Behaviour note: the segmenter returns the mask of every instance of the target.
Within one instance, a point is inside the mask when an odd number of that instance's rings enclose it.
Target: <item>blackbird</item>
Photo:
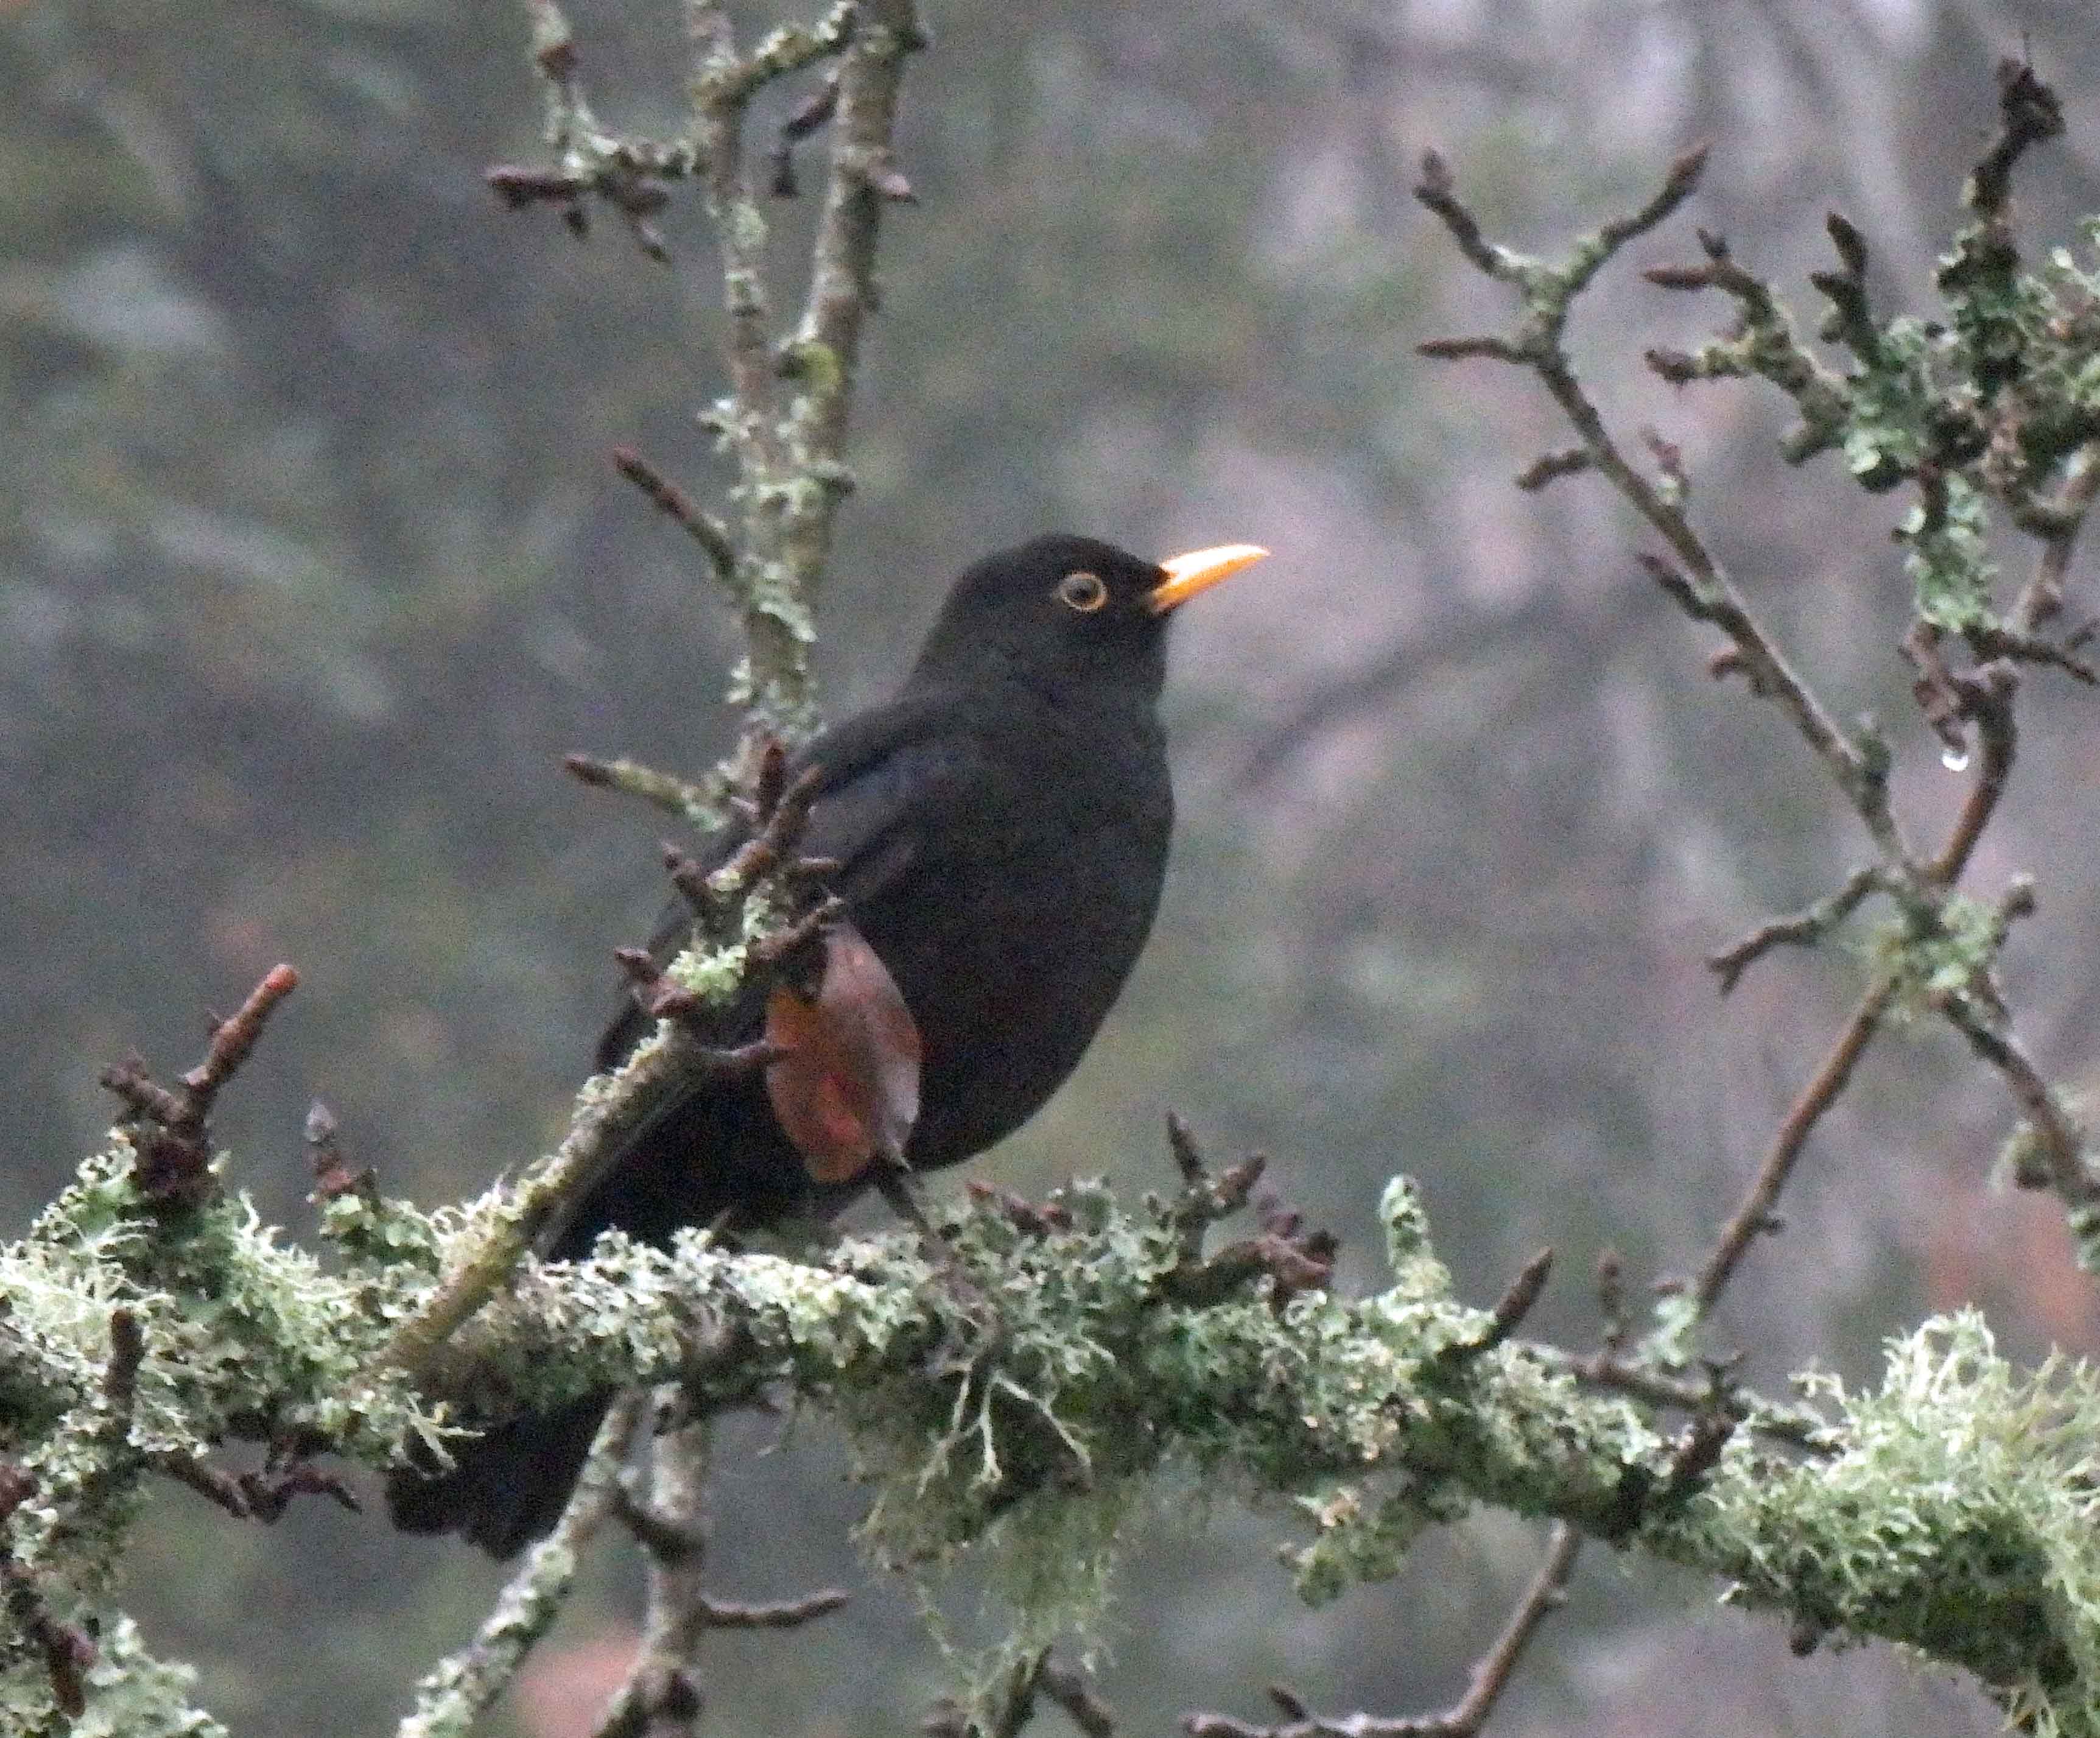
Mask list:
[[[1176,607],[1267,553],[1247,545],[1204,549],[1157,565],[1092,538],[1052,534],[982,559],[958,579],[895,698],[820,733],[791,762],[789,772],[818,769],[802,850],[838,862],[829,884],[845,905],[848,932],[873,953],[916,1030],[919,1101],[902,1157],[916,1171],[965,1161],[1019,1127],[1067,1079],[1117,997],[1148,936],[1160,893],[1172,823],[1172,796],[1158,704],[1164,682],[1166,625]],[[547,1259],[581,1259],[607,1227],[658,1243],[686,1224],[748,1228],[836,1211],[870,1181],[868,1167],[823,1163],[763,1078],[749,1074],[697,1082],[657,1108],[540,1251]],[[395,1524],[414,1533],[457,1532],[502,1558],[548,1531],[563,1509],[611,1394],[508,1421],[452,1446],[449,1469],[426,1463],[396,1471],[388,1492]],[[770,1030],[763,992],[752,990],[719,1013],[713,1037],[735,1044]],[[630,998],[600,1043],[599,1066],[616,1066],[650,1024]],[[682,943],[690,920],[659,937],[660,953]]]

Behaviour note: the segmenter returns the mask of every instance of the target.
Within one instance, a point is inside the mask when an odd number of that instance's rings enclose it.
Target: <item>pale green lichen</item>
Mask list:
[[[1851,1395],[1834,1376],[1812,1379],[1811,1394],[1840,1414],[1835,1456],[1789,1470],[1718,1477],[1687,1520],[1708,1563],[1734,1562],[1739,1599],[1779,1604],[1842,1634],[1891,1635],[1923,1652],[1964,1659],[1992,1685],[2023,1730],[2087,1738],[2100,1729],[2100,1383],[2089,1366],[2057,1356],[2025,1373],[2002,1360],[1980,1315],[1965,1310],[1891,1340],[1880,1387]]]
[[[1898,994],[1891,1011],[1895,1018],[1911,1018],[1930,1012],[1940,999],[1969,994],[1992,968],[2005,939],[2005,920],[1999,908],[1962,893],[1949,893],[1927,914],[1898,914],[1875,929],[1867,946],[1874,968],[1895,973]]]
[[[1628,1401],[1586,1392],[1551,1356],[1516,1340],[1485,1343],[1486,1314],[1457,1301],[1411,1185],[1395,1184],[1383,1201],[1393,1281],[1362,1299],[1306,1292],[1279,1306],[1264,1278],[1216,1303],[1178,1303],[1168,1280],[1186,1251],[1170,1203],[1125,1212],[1095,1183],[1064,1193],[1064,1222],[1029,1231],[981,1204],[950,1229],[951,1247],[983,1295],[955,1286],[907,1237],[841,1242],[821,1262],[725,1251],[697,1232],[660,1251],[608,1235],[585,1263],[525,1265],[458,1333],[429,1374],[443,1406],[368,1374],[373,1354],[479,1230],[483,1211],[368,1206],[391,1229],[324,1266],[284,1243],[237,1198],[218,1198],[164,1220],[126,1198],[128,1154],[121,1142],[90,1162],[27,1241],[0,1251],[11,1304],[0,1367],[29,1405],[8,1415],[7,1453],[38,1473],[40,1489],[10,1518],[7,1542],[64,1619],[108,1609],[147,1445],[208,1453],[222,1437],[293,1431],[381,1466],[409,1435],[434,1440],[473,1418],[616,1386],[680,1378],[719,1401],[773,1382],[842,1418],[874,1498],[863,1536],[871,1553],[927,1583],[965,1546],[990,1551],[1007,1641],[976,1662],[980,1681],[1057,1634],[1100,1634],[1121,1520],[1144,1484],[1171,1464],[1260,1501],[1282,1498],[1314,1523],[1291,1558],[1302,1590],[1317,1599],[1396,1572],[1414,1537],[1479,1502],[1555,1517],[1729,1581],[1741,1603],[1783,1610],[1841,1635],[1882,1635],[1974,1669],[2049,1733],[2100,1736],[2100,1559],[2090,1443],[2100,1440],[2100,1387],[2083,1368],[2056,1362],[2025,1376],[2000,1361],[1978,1318],[1956,1317],[1894,1344],[1882,1386],[1859,1396],[1816,1378],[1831,1453],[1807,1460],[1739,1431],[1710,1475],[1670,1494],[1674,1443]],[[121,1302],[145,1329],[129,1439],[117,1442],[105,1387],[111,1309]],[[0,1658],[18,1706],[39,1694],[36,1656],[18,1644]]]
[[[1998,571],[1988,551],[1989,516],[1986,497],[1968,479],[1956,474],[1945,480],[1943,501],[1936,514],[1922,503],[1914,505],[1899,524],[1895,535],[1908,547],[1904,564],[1913,583],[1916,609],[1919,617],[1946,633],[1957,633],[1982,628],[1992,623],[1991,586]]]
[[[159,1661],[144,1651],[134,1620],[119,1612],[104,1626],[95,1643],[96,1657],[84,1674],[87,1706],[79,1718],[60,1723],[40,1660],[10,1659],[0,1670],[0,1732],[28,1734],[64,1732],[68,1738],[228,1738],[225,1727],[188,1701],[197,1674],[189,1666]]]

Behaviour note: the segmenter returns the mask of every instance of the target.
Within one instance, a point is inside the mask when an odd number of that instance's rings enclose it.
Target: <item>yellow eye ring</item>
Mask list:
[[[1098,575],[1087,570],[1077,570],[1065,574],[1057,584],[1057,594],[1060,601],[1070,608],[1082,613],[1091,613],[1101,608],[1108,599],[1108,588]]]

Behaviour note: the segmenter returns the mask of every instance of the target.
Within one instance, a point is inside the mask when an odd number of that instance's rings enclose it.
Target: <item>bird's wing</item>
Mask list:
[[[801,848],[807,856],[836,860],[841,866],[828,884],[851,908],[877,896],[919,859],[924,838],[943,825],[982,767],[982,751],[974,739],[954,729],[954,712],[938,694],[904,698],[856,716],[823,733],[794,758],[790,776],[813,765],[819,770],[818,786]],[[651,1021],[629,996],[623,995],[621,1006],[600,1039],[596,1058],[601,1070],[615,1067],[648,1031]],[[651,941],[651,951],[661,962],[687,944],[693,928],[691,911],[682,898],[668,905]],[[763,999],[747,991],[721,1012],[719,1043],[739,1043],[756,1032]],[[718,841],[708,867],[718,867],[743,840],[743,834],[732,834]]]

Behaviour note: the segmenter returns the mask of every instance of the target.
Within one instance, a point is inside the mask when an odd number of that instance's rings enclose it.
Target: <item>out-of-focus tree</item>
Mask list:
[[[1601,496],[1565,486],[1524,499],[1505,479],[1556,437],[1521,379],[1424,375],[1408,353],[1427,331],[1489,324],[1487,289],[1412,212],[1414,157],[1427,141],[1463,165],[1469,197],[1497,232],[1551,246],[1643,185],[1652,164],[1700,137],[1715,143],[1701,217],[1780,283],[1822,266],[1836,204],[1868,232],[1877,296],[1925,282],[1987,131],[1991,61],[2024,37],[2053,79],[2089,89],[2099,45],[2075,7],[1732,4],[960,9],[939,39],[902,149],[922,204],[893,241],[865,383],[860,488],[825,604],[831,692],[849,706],[891,672],[965,556],[1048,523],[1098,529],[1141,548],[1224,535],[1259,537],[1296,570],[1189,626],[1177,680],[1182,865],[1154,953],[1081,1079],[996,1165],[1029,1184],[1130,1154],[1141,1176],[1162,1104],[1277,1154],[1294,1198],[1347,1225],[1403,1165],[1424,1178],[1441,1246],[1478,1295],[1551,1239],[1573,1273],[1608,1239],[1639,1278],[1683,1264],[1841,1012],[1849,978],[1816,960],[1775,962],[1717,1012],[1702,958],[1747,912],[1790,909],[1854,864],[1850,824],[1682,654]],[[717,386],[693,362],[707,243],[674,208],[672,273],[492,209],[479,165],[529,151],[512,19],[412,3],[17,7],[0,20],[8,511],[0,520],[11,1100],[30,1131],[7,1184],[18,1219],[49,1195],[105,1114],[95,1066],[134,1043],[178,1054],[189,1001],[290,953],[308,974],[300,1004],[225,1112],[272,1215],[297,1223],[305,1182],[290,1153],[307,1092],[323,1089],[391,1184],[438,1198],[534,1149],[578,1073],[609,941],[651,900],[646,834],[611,830],[550,774],[577,747],[700,765],[725,743],[728,624],[696,607],[690,562],[607,476],[605,449],[674,448]],[[1983,1193],[2001,1099],[1935,1031],[1877,1050],[1796,1185],[1785,1255],[1748,1269],[1732,1295],[1759,1374],[1811,1357],[1869,1370],[1879,1334],[1920,1304],[1992,1304],[2010,1343],[2089,1343],[2089,1298],[2052,1215]],[[480,1598],[474,1568],[417,1555],[370,1528],[294,1511],[286,1531],[233,1534],[181,1493],[138,1569],[142,1611],[230,1714],[316,1731],[369,1728],[397,1684],[405,1559],[421,1640],[459,1630]],[[1529,1569],[1513,1529],[1479,1528],[1419,1552],[1405,1582],[1296,1617],[1282,1581],[1249,1583],[1240,1549],[1262,1524],[1225,1512],[1192,1547],[1172,1519],[1131,1570],[1125,1703],[1245,1702],[1265,1678],[1331,1684],[1331,1700],[1427,1705],[1454,1682]],[[1780,508],[1776,412],[1755,393],[1680,395],[1619,372],[1599,377],[1623,426],[1652,421],[1687,455],[1714,540],[1840,708],[1903,716],[1907,585],[1877,523]],[[1690,1643],[1669,1626],[1577,1631],[1573,1666],[1505,1707],[1504,1718],[1578,1718],[1603,1681],[1617,1716],[1662,1731],[1696,1722],[1680,1707],[1687,1648],[1705,1680],[1771,1730],[1809,1705],[1863,1730],[1921,1724],[1899,1673],[1773,1669],[1781,1639],[1717,1622]],[[2039,928],[2010,944],[2037,1050],[2069,1068],[2090,1023],[2088,829],[2072,808],[2015,805],[1979,867],[2034,869],[2049,897]],[[718,1559],[784,1593],[836,1573],[851,1507],[823,1445],[730,1466]],[[814,1684],[757,1650],[721,1687],[774,1724],[890,1718],[916,1687],[871,1670]],[[676,20],[579,16],[626,126],[675,112]],[[1578,359],[1602,355],[1617,333],[1689,346],[1696,311],[1608,282],[1577,314]],[[2022,183],[2037,233],[2100,203],[2085,111]],[[2089,715],[2051,708],[2023,751],[2037,770],[2089,760]],[[1899,741],[1896,778],[1950,814],[1962,790],[1922,733]],[[894,1653],[910,1617],[862,1604],[832,1632],[841,1656]],[[1594,1325],[1581,1286],[1561,1286],[1537,1321],[1578,1338]],[[242,1613],[296,1612],[270,1665],[240,1636]],[[1648,1596],[1591,1577],[1578,1618]],[[814,1542],[789,1542],[768,1515],[801,1508]]]

